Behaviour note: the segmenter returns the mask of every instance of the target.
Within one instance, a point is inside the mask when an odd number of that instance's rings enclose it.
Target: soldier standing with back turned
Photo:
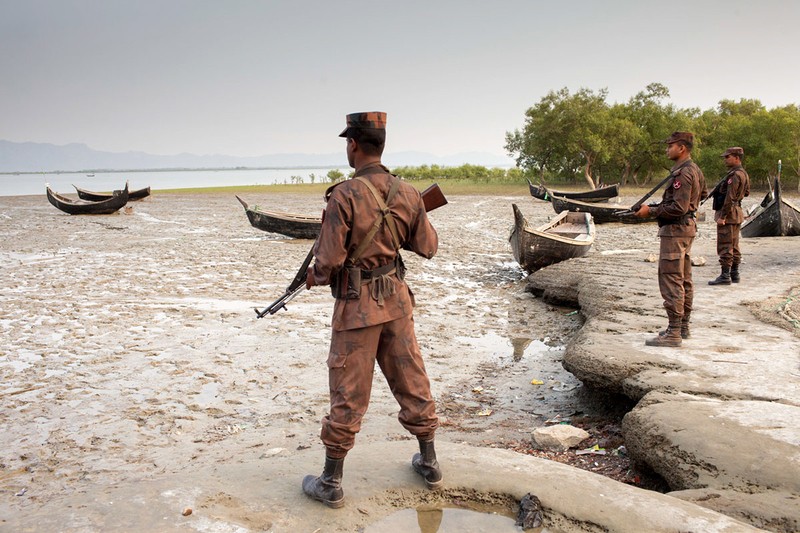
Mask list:
[[[330,285],[335,298],[330,349],[327,360],[330,395],[330,412],[322,421],[321,439],[326,449],[324,470],[320,476],[307,475],[301,486],[306,495],[333,508],[341,507],[344,502],[342,483],[344,457],[353,446],[369,403],[375,362],[379,365],[400,408],[397,420],[418,440],[420,452],[413,456],[411,466],[421,475],[428,489],[437,489],[444,483],[434,448],[434,436],[438,423],[428,377],[415,335],[413,314],[414,296],[404,280],[405,268],[398,251],[407,250],[430,259],[438,250],[438,236],[427,216],[422,197],[417,189],[392,174],[380,161],[385,143],[386,112],[366,112],[347,115],[347,126],[340,136],[346,138],[348,163],[355,169],[354,177],[328,188],[321,231],[314,248],[315,263],[308,269],[307,286]]]
[[[660,290],[668,317],[668,327],[657,336],[646,341],[645,345],[677,347],[681,346],[682,340],[690,336],[689,324],[693,300],[693,285],[690,253],[696,230],[695,215],[701,199],[706,197],[707,191],[703,173],[691,159],[694,137],[692,133],[675,131],[664,141],[667,145],[667,157],[674,162],[669,180],[661,202],[651,206],[644,203],[635,215],[644,218],[655,215],[659,226],[660,247],[658,276]]]
[[[709,285],[727,285],[740,282],[739,267],[741,260],[741,253],[739,245],[740,228],[745,216],[740,203],[744,197],[749,195],[750,182],[748,173],[742,167],[743,148],[739,147],[730,147],[722,155],[726,166],[729,170],[727,174],[715,188],[713,195],[713,208],[715,212],[714,218],[717,225],[717,251],[721,268],[721,274],[715,279],[708,282]]]

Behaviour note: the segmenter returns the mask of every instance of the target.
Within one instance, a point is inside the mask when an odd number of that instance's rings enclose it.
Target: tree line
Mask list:
[[[692,156],[711,182],[726,172],[720,154],[729,146],[742,146],[745,153],[743,163],[755,185],[768,185],[778,173],[778,160],[782,161],[782,183],[797,183],[800,176],[800,106],[792,104],[767,110],[758,99],[721,100],[716,108],[702,111],[698,108],[682,109],[666,102],[670,91],[662,84],[652,83],[625,103],[607,103],[607,88],[596,91],[583,88],[574,93],[565,88],[550,92],[526,111],[524,128],[506,133],[506,150],[525,174],[544,182],[553,181],[566,183],[586,181],[592,189],[600,183],[643,184],[665,175],[672,163],[666,158],[664,141],[672,131],[691,131],[696,135]]]

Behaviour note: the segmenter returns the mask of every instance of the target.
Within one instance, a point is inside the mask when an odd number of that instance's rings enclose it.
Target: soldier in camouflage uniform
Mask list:
[[[668,181],[660,204],[643,205],[635,215],[641,217],[655,216],[659,226],[660,248],[658,276],[660,290],[668,317],[668,327],[657,336],[646,341],[647,346],[681,346],[682,339],[690,337],[689,324],[693,300],[693,287],[690,252],[696,232],[695,215],[700,202],[707,194],[704,175],[691,158],[694,137],[691,132],[676,132],[664,141],[667,145],[667,157],[675,163],[671,170],[672,179]]]
[[[369,402],[376,359],[400,407],[398,421],[418,439],[420,452],[412,457],[412,466],[423,478],[428,488],[440,488],[442,476],[434,449],[434,434],[439,424],[428,378],[415,335],[413,316],[414,296],[404,280],[405,267],[399,254],[400,248],[430,259],[438,249],[438,235],[429,220],[419,191],[390,173],[380,162],[385,140],[386,114],[381,112],[347,114],[347,126],[340,136],[346,138],[348,162],[355,170],[354,177],[328,188],[321,231],[314,248],[315,261],[308,271],[307,286],[330,285],[335,299],[330,350],[328,357],[330,400],[330,412],[322,421],[321,439],[327,449],[323,475],[305,477],[302,484],[304,494],[333,508],[342,507],[344,499],[341,483],[344,458],[353,445]]]
[[[715,279],[708,282],[709,285],[728,285],[740,282],[739,266],[741,262],[741,253],[739,245],[740,229],[744,216],[741,204],[743,198],[749,195],[750,182],[748,173],[742,167],[743,148],[739,147],[732,147],[725,150],[722,156],[729,171],[716,188],[713,194],[713,208],[715,212],[714,218],[717,224],[717,251],[721,268],[721,274]]]

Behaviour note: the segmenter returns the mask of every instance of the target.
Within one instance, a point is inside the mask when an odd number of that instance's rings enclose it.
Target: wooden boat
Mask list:
[[[590,213],[582,213],[563,211],[546,224],[535,228],[530,227],[516,204],[512,204],[515,220],[515,224],[509,239],[515,259],[528,273],[533,272],[547,266],[572,258],[585,256],[589,251],[595,239],[595,227]]]
[[[110,214],[117,211],[127,204],[128,200],[128,188],[126,183],[125,188],[119,194],[115,195],[108,199],[99,201],[92,201],[79,199],[75,200],[59,194],[52,191],[48,184],[46,187],[48,199],[52,205],[60,210],[69,214]]]
[[[556,213],[560,213],[564,211],[588,213],[592,215],[593,220],[596,224],[611,222],[636,223],[653,222],[656,220],[654,217],[640,218],[633,216],[626,207],[621,207],[603,206],[596,204],[574,200],[557,196],[552,196],[550,201]]]
[[[780,178],[776,178],[773,190],[769,192],[759,206],[744,221],[740,230],[742,237],[794,236],[800,235],[800,209],[781,197]]]
[[[603,202],[619,195],[619,184],[607,185],[591,190],[575,192],[570,192],[553,190],[548,188],[543,185],[534,185],[528,180],[530,194],[534,197],[548,202],[552,196],[556,196],[590,203]]]
[[[242,205],[252,226],[263,231],[274,233],[278,233],[289,237],[305,239],[315,239],[319,234],[321,227],[321,218],[303,215],[271,211],[265,211],[254,208],[250,208],[244,200],[237,196],[235,197]]]
[[[111,193],[101,193],[89,191],[78,187],[73,184],[80,199],[92,201],[99,201],[106,200],[117,194],[121,193],[121,191],[116,190]],[[135,190],[129,191],[128,196],[128,201],[137,201],[149,196],[151,192],[149,186],[144,188]]]

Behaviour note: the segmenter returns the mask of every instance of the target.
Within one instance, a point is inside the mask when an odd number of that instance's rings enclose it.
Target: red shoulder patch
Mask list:
[[[678,180],[674,180],[673,187],[675,189],[679,189],[681,186],[681,182]]]

